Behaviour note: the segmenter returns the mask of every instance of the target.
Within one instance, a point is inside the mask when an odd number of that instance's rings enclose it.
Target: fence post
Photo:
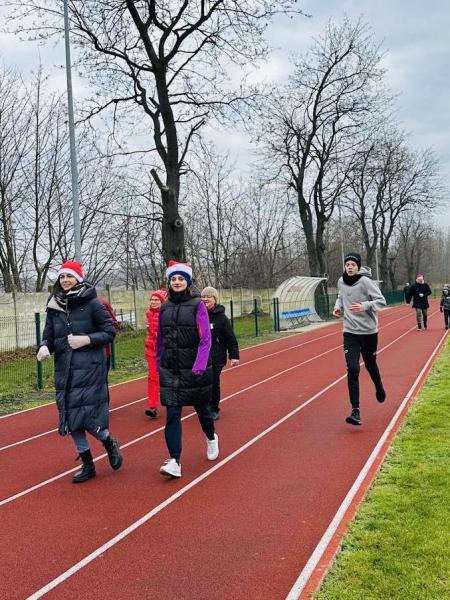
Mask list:
[[[259,333],[258,328],[258,323],[257,304],[257,300],[258,299],[254,298],[254,309],[255,327],[255,337],[258,337]]]
[[[43,366],[40,361],[36,360],[37,376],[37,389],[43,389]],[[41,332],[40,317],[40,313],[35,313],[35,320],[36,342],[36,346],[39,346],[41,342]]]
[[[138,315],[137,310],[136,293],[136,289],[134,285],[132,285],[133,299],[134,304],[135,320],[135,324],[136,332],[138,329]]]
[[[279,303],[279,299],[277,296],[276,301],[276,305],[277,323],[277,331],[280,332],[280,312]]]
[[[110,284],[106,284],[106,288],[108,300],[108,301],[111,305],[111,286]]]
[[[273,324],[274,332],[277,332],[277,323],[276,304],[276,298],[273,298],[272,302],[273,308]]]
[[[15,287],[13,284],[12,291],[13,307],[14,313],[15,335],[16,347],[16,351],[18,351],[20,346],[19,345],[19,335],[18,322],[17,307],[17,303]]]
[[[234,332],[234,318],[233,303],[233,299],[231,299],[230,302],[230,316],[231,326]]]

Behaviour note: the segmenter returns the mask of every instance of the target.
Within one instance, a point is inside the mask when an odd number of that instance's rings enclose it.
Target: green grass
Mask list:
[[[448,342],[410,411],[366,500],[361,506],[342,544],[342,550],[319,592],[314,595],[314,600],[442,600],[450,598],[450,355],[450,343]]]
[[[43,362],[44,378],[44,390],[37,390],[36,363],[34,349],[29,349],[16,353],[0,353],[0,415],[17,411],[54,401],[53,376],[53,359]],[[144,343],[146,332],[144,331],[122,333],[118,336],[116,344],[116,369],[110,369],[109,384],[115,384],[146,375],[147,367],[144,352]],[[262,337],[254,337],[254,318],[235,319],[235,327],[241,349],[242,348],[286,336],[286,333],[282,334],[267,333],[268,328],[267,321],[262,319],[261,328]]]

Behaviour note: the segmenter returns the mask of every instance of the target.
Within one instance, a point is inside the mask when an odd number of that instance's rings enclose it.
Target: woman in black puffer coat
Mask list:
[[[208,315],[199,293],[192,284],[192,269],[190,264],[170,261],[166,274],[168,281],[168,298],[161,306],[157,342],[157,360],[160,382],[160,400],[162,405],[166,407],[166,417],[165,436],[169,457],[160,468],[161,474],[170,477],[181,477],[181,468],[180,461],[182,446],[181,415],[184,406],[193,406],[197,413],[200,424],[205,435],[208,460],[216,460],[219,454],[219,444],[209,406],[211,395],[212,370],[210,357],[211,339]]]
[[[218,292],[213,286],[208,286],[202,290],[201,295],[207,309],[210,322],[212,342],[211,350],[211,354],[213,373],[213,380],[211,404],[212,416],[215,421],[219,418],[220,408],[219,404],[221,396],[220,385],[220,378],[222,370],[227,362],[227,353],[232,367],[239,365],[239,350],[238,343],[228,318],[225,313],[225,309],[223,305],[218,304]]]
[[[95,476],[95,468],[86,435],[86,430],[102,442],[107,451],[111,466],[115,470],[119,469],[122,463],[119,442],[110,435],[108,430],[109,414],[105,347],[113,341],[115,334],[115,329],[109,314],[98,299],[94,286],[84,281],[82,266],[78,261],[66,261],[58,271],[58,278],[46,309],[47,314],[42,343],[38,349],[37,360],[44,360],[54,353],[54,361],[56,400],[59,416],[59,434],[64,435],[71,434],[83,463],[82,469],[73,478],[73,483],[81,483]]]

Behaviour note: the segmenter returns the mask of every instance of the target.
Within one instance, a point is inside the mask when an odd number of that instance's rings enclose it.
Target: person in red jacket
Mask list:
[[[146,313],[147,323],[147,336],[145,342],[145,352],[148,368],[148,393],[145,414],[154,420],[157,416],[157,409],[159,405],[159,375],[157,366],[156,351],[156,343],[158,331],[159,317],[159,312],[161,304],[167,299],[167,292],[163,288],[151,293],[149,307]]]

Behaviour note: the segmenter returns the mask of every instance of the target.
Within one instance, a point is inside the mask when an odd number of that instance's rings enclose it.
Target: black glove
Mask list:
[[[440,311],[442,314],[443,310],[443,307],[440,307]]]

